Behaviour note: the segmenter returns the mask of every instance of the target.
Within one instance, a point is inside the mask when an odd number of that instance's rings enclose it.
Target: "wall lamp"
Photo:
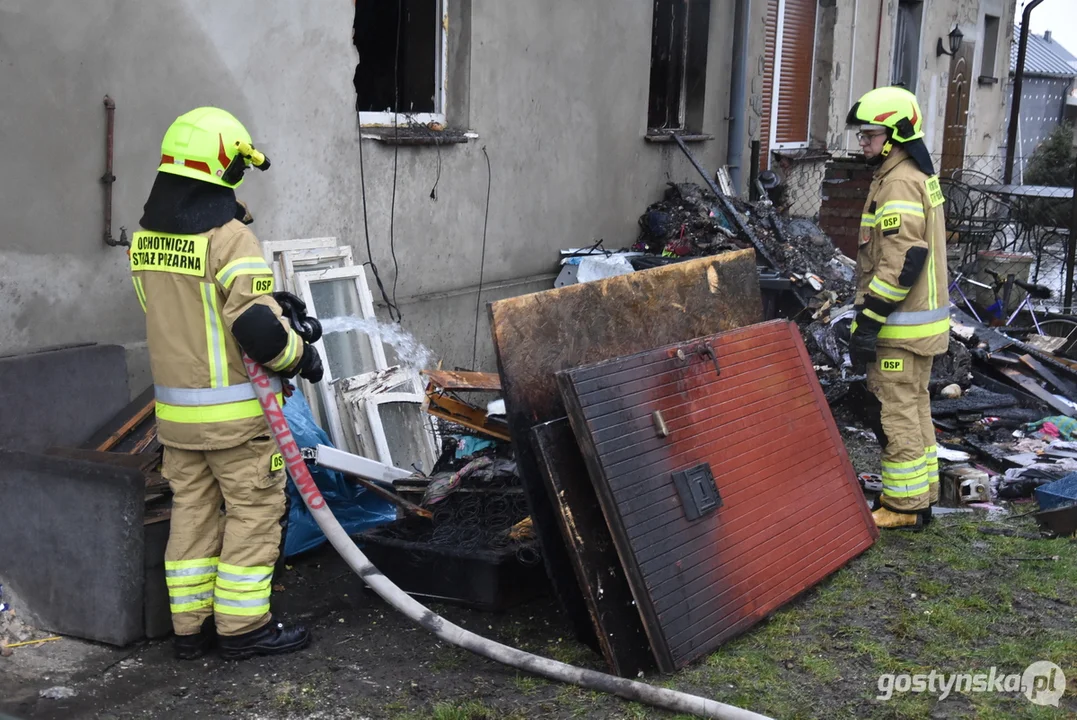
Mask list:
[[[963,41],[963,34],[955,24],[954,29],[948,34],[949,48],[948,52],[944,47],[942,38],[939,38],[937,44],[937,58],[944,55],[953,56],[959,51]]]

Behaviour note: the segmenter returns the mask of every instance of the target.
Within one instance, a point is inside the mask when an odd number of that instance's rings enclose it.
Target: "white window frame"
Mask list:
[[[367,422],[380,462],[397,467],[401,467],[394,464],[379,409],[382,404],[399,403],[414,404],[422,418],[425,395],[412,393],[389,392],[370,395],[362,400]],[[425,424],[420,424],[423,429],[420,440],[426,451],[426,456],[423,460],[423,472],[428,475],[437,459],[437,451],[432,434],[426,430]],[[411,470],[414,468],[401,468]]]
[[[302,267],[332,260],[340,260],[340,267],[354,267],[353,251],[350,246],[339,246],[339,247],[296,250],[289,250],[280,254],[280,265],[285,289],[291,290],[294,286],[294,276],[297,272],[323,272],[326,270],[304,270]]]
[[[298,296],[306,303],[309,317],[317,317],[311,289],[312,283],[337,281],[351,279],[356,284],[363,319],[375,319],[372,295],[368,287],[363,266],[352,266],[335,269],[310,272],[298,272],[294,276]],[[342,448],[353,447],[346,436],[335,399],[332,385],[334,381],[331,371],[331,366],[322,337],[314,344],[322,359],[324,372],[322,381],[318,385],[319,393],[329,426],[328,431],[335,445]],[[380,334],[367,334],[370,343],[376,371],[388,369]]]
[[[779,0],[778,19],[775,42],[774,76],[772,84],[769,152],[776,151],[808,148],[811,135],[812,110],[814,99],[814,92],[815,82],[811,83],[809,94],[808,118],[805,141],[781,143],[776,141],[777,132],[778,110],[780,102],[780,86],[786,0]],[[812,65],[814,66],[815,54],[817,46],[819,29],[819,11],[816,7],[812,47]]]
[[[409,402],[421,399],[416,412],[421,421],[425,416],[425,394],[416,381],[421,381],[413,370],[399,366],[394,366],[384,371],[367,373],[338,381],[335,389],[344,428],[356,441],[355,452],[370,458],[379,458],[380,462],[391,465],[387,438],[379,415],[371,418],[366,404],[369,399],[384,396],[401,396]],[[423,463],[436,461],[439,444],[426,425],[422,424],[425,436],[423,441],[428,451]],[[433,447],[435,451],[434,459],[430,459],[429,451]],[[372,428],[379,427],[377,432]]]
[[[438,0],[441,9],[436,19],[438,43],[440,47],[435,49],[437,62],[435,82],[435,111],[431,113],[421,113],[411,114],[399,112],[365,111],[359,113],[360,127],[389,127],[406,126],[410,124],[424,124],[436,123],[445,124],[445,118],[448,57],[448,33],[449,21],[448,12],[450,0]]]
[[[265,241],[261,242],[264,260],[272,268],[274,276],[274,283],[276,288],[284,288],[283,280],[280,263],[278,256],[290,250],[303,250],[321,248],[332,248],[338,245],[337,237],[319,237],[315,238],[295,239],[280,241]]]

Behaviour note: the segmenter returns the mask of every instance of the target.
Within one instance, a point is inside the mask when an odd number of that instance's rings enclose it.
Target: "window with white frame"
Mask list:
[[[360,59],[353,79],[357,95],[356,107],[362,125],[384,126],[445,123],[445,101],[448,23],[447,6],[451,0],[357,0],[353,36]]]

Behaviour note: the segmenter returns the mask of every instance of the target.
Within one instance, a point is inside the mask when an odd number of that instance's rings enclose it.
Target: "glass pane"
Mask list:
[[[368,335],[358,330],[349,330],[341,332],[324,334],[323,340],[327,357],[321,359],[328,365],[329,371],[334,379],[341,379],[377,370]],[[348,279],[313,281],[310,285],[314,314],[323,321],[333,318],[364,318],[355,279]]]
[[[428,472],[431,468],[423,467],[424,459],[426,455],[422,438],[425,431],[423,425],[423,415],[420,403],[393,402],[380,404],[378,410],[394,466],[405,470],[418,469]]]

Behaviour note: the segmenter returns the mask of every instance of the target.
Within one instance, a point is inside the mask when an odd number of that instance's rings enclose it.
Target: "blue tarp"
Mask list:
[[[395,507],[347,478],[339,472],[308,462],[310,471],[317,486],[325,498],[328,506],[350,536],[376,526],[393,521],[396,517]],[[288,557],[316,548],[327,540],[303,502],[293,481],[289,479],[287,486],[290,504],[284,555]],[[284,413],[296,442],[302,448],[312,448],[320,444],[333,447],[329,437],[316,423],[309,405],[298,388],[284,405]]]

